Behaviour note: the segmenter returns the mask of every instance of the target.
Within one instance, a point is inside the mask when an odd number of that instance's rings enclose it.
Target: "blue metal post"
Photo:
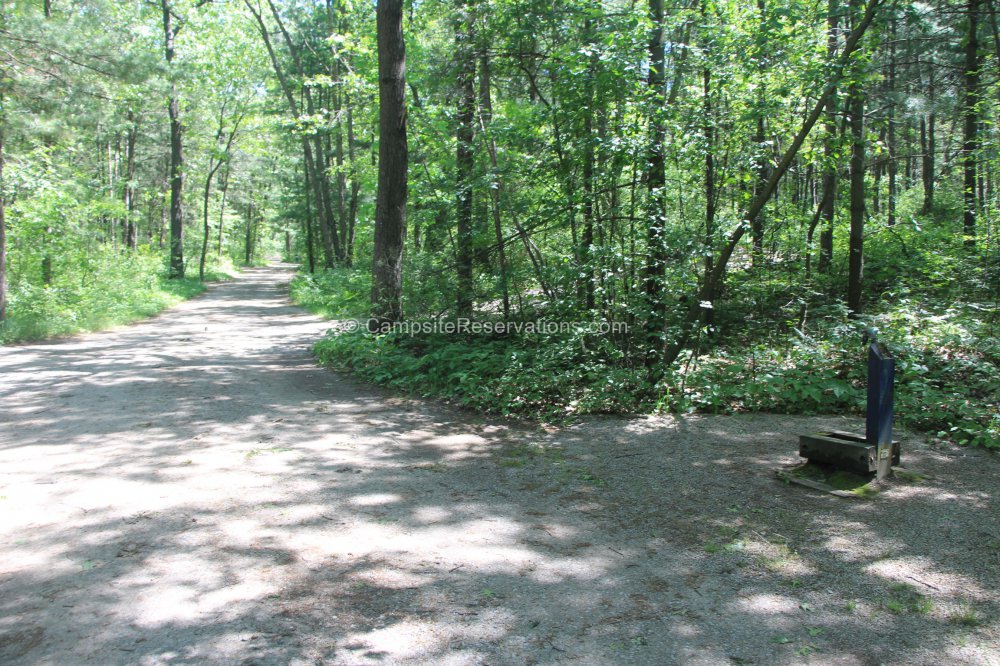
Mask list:
[[[867,411],[866,426],[866,439],[868,443],[876,445],[878,458],[876,478],[881,479],[891,475],[892,454],[893,404],[894,360],[880,344],[872,343],[869,348],[868,363]]]

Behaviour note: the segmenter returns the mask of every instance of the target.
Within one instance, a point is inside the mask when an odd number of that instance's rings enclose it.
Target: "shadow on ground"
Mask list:
[[[991,664],[1000,659],[1000,531],[996,521],[997,460],[981,451],[935,449],[910,438],[903,461],[927,478],[891,484],[872,500],[845,500],[782,484],[773,472],[794,462],[796,433],[860,425],[841,420],[762,416],[670,419],[593,419],[558,432],[515,425],[381,393],[314,367],[307,348],[327,325],[287,304],[280,286],[288,269],[258,270],[139,326],[82,339],[0,350],[0,549],[0,662],[7,664],[335,664],[390,663]]]

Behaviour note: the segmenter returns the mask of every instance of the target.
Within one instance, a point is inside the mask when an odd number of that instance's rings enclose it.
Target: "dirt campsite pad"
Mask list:
[[[774,473],[796,463],[796,433],[818,430],[857,430],[858,420],[767,416],[591,419],[559,431],[513,424],[422,401],[402,399],[315,367],[308,348],[329,325],[287,303],[288,266],[256,270],[145,323],[103,335],[0,350],[0,661],[9,664],[1000,664],[1000,528],[997,507],[1000,460],[985,451],[933,446],[903,432],[903,464],[918,474],[894,481],[872,498],[845,499],[781,482]]]

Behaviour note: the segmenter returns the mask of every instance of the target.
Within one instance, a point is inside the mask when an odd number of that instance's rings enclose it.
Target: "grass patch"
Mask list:
[[[933,609],[933,603],[930,598],[917,592],[912,586],[902,583],[891,586],[888,596],[883,602],[883,606],[890,612],[894,614],[902,614],[913,613],[923,615],[929,614]]]
[[[792,476],[828,485],[833,489],[850,493],[863,498],[871,498],[878,494],[878,490],[871,485],[872,477],[867,477],[826,466],[813,463],[806,463],[787,472]]]
[[[22,280],[12,283],[9,296],[8,318],[0,324],[0,343],[24,342],[102,330],[131,323],[151,316],[205,291],[205,285],[196,278],[170,280],[165,277],[160,254],[147,249],[130,253],[109,250],[89,259],[87,264],[57,274],[50,285],[39,286]],[[235,276],[236,272],[229,262],[214,264],[206,274],[206,280],[224,280]]]
[[[982,624],[982,618],[976,610],[970,606],[963,604],[960,609],[949,616],[948,621],[953,624],[968,627],[976,627]]]

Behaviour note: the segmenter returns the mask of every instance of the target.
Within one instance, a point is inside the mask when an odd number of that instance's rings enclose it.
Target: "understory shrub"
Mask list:
[[[143,249],[133,252],[124,252],[108,248],[79,257],[79,261],[57,266],[50,284],[44,286],[24,278],[14,280],[9,289],[7,319],[0,324],[0,343],[33,340],[97,330],[127,323],[149,316],[203,291],[204,287],[197,279],[167,280],[162,256],[158,251]],[[224,260],[212,264],[206,272],[206,280],[224,279],[234,274],[230,263]]]
[[[989,326],[975,306],[954,307],[939,313],[905,302],[890,312],[869,319],[896,360],[895,411],[896,421],[957,443],[1000,448],[1000,343],[986,332]],[[791,413],[864,413],[865,406],[867,348],[862,343],[862,324],[841,324],[812,337],[800,334],[789,340],[760,343],[746,350],[718,350],[707,356],[681,363],[668,379],[668,389],[660,405],[674,410],[719,412],[764,411]]]
[[[770,330],[752,322],[714,346],[683,356],[654,389],[649,386],[645,368],[622,352],[620,345],[607,338],[581,331],[556,335],[525,334],[515,335],[372,334],[335,328],[314,346],[317,358],[325,365],[355,374],[366,380],[424,396],[435,396],[484,412],[547,419],[560,419],[590,413],[661,411],[726,413],[757,411],[806,414],[864,414],[868,352],[862,338],[865,328],[874,328],[896,361],[895,410],[897,423],[931,433],[939,439],[1000,449],[1000,345],[993,331],[997,323],[994,308],[970,302],[942,308],[905,296],[900,289],[894,307],[852,322],[842,306],[809,304],[808,325],[804,325],[797,299],[788,302],[788,321]],[[370,283],[367,274],[343,269],[296,277],[291,288],[295,301],[330,317],[365,317]],[[807,292],[802,298],[821,299]]]

